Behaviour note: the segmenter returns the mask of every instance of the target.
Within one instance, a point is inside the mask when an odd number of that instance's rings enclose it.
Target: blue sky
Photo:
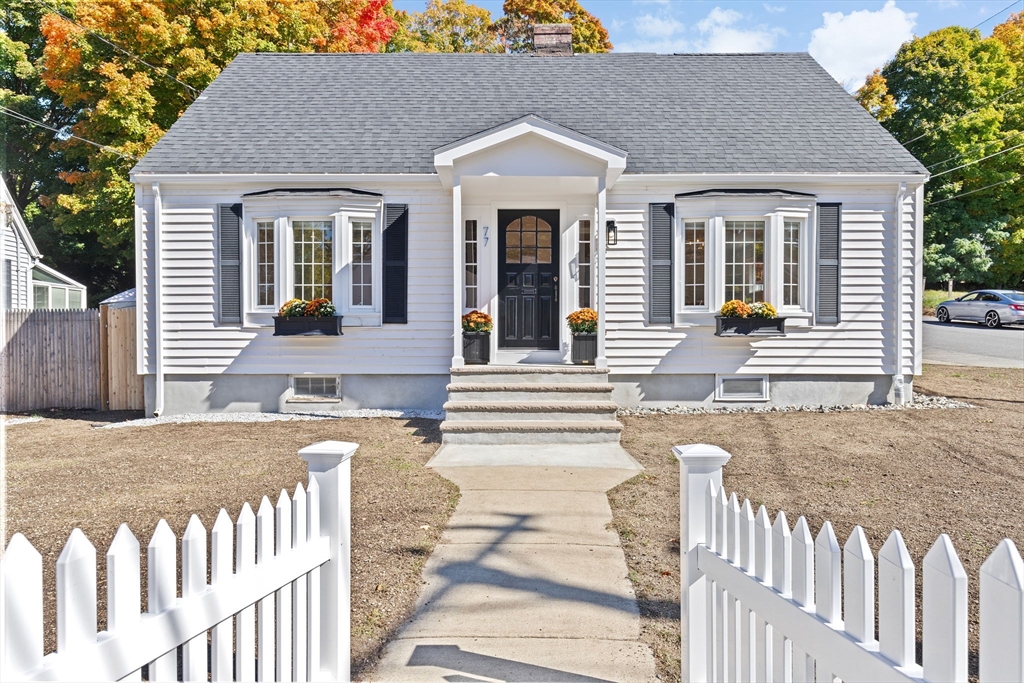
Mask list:
[[[720,52],[807,51],[850,90],[860,86],[866,74],[885,63],[905,40],[949,25],[978,26],[985,36],[1012,12],[1024,10],[1024,1],[992,0],[580,0],[585,8],[599,18],[608,30],[616,51],[669,52]],[[395,0],[396,8],[420,12],[427,4],[422,0]],[[478,0],[474,3],[488,8],[496,18],[501,15],[501,0]]]

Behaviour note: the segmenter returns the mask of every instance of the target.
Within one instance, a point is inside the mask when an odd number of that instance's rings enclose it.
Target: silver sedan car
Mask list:
[[[943,323],[955,320],[964,320],[977,322],[993,329],[1004,324],[1024,324],[1024,292],[1009,290],[975,290],[961,297],[942,302],[936,309],[936,318]]]

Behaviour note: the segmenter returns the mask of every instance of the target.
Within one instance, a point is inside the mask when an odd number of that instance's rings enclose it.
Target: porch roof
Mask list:
[[[133,173],[394,173],[433,174],[435,149],[531,114],[628,153],[626,173],[838,173],[923,174],[926,170],[806,53],[709,55],[604,54],[563,57],[469,54],[288,54],[240,54],[189,108],[136,167]]]

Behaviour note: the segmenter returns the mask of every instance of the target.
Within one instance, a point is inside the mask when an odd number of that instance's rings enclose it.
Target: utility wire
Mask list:
[[[980,146],[986,146],[996,144],[1005,141],[1005,138],[1015,135],[1024,134],[1024,131],[1011,130],[1003,133],[1002,139],[996,139],[983,142],[974,143]],[[930,169],[960,158],[964,156],[967,152],[961,152],[953,156],[944,160],[927,166],[926,168]]]
[[[947,122],[908,141],[900,143],[905,146],[944,129],[956,122],[961,120],[1000,100],[1004,97],[1014,92],[1024,89],[1024,86],[1018,86],[1004,92],[983,105],[971,110],[960,116]]]
[[[1019,0],[1015,0],[1011,4],[1005,7],[994,14],[973,27],[972,26],[972,30],[976,29],[980,27],[989,21],[998,16],[1018,3]]]
[[[956,199],[1002,185],[1014,182],[1020,179],[1020,176],[999,182],[967,192],[963,193],[937,201],[927,203],[926,206],[932,206]]]
[[[38,4],[95,37],[112,48],[151,69],[161,75],[172,80],[181,85],[191,92],[193,96],[197,96],[201,93],[196,88],[182,81],[168,72],[166,68],[155,66],[116,44],[100,34],[84,26],[57,9],[42,0],[35,0]]]
[[[127,159],[138,162],[139,158],[125,153],[107,145],[102,144],[62,130],[49,125],[29,117],[16,111],[0,105],[0,112],[20,121],[34,125],[51,131],[60,135],[64,135],[89,144]]]
[[[983,161],[1020,148],[1024,146],[1024,142],[1015,146],[1004,149],[976,160],[938,173],[931,176],[932,179],[963,168],[979,163]]]

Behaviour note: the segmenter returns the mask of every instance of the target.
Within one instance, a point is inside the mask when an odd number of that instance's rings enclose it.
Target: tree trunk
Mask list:
[[[952,299],[953,295],[953,279],[951,278],[947,280],[948,294],[948,298]]]

